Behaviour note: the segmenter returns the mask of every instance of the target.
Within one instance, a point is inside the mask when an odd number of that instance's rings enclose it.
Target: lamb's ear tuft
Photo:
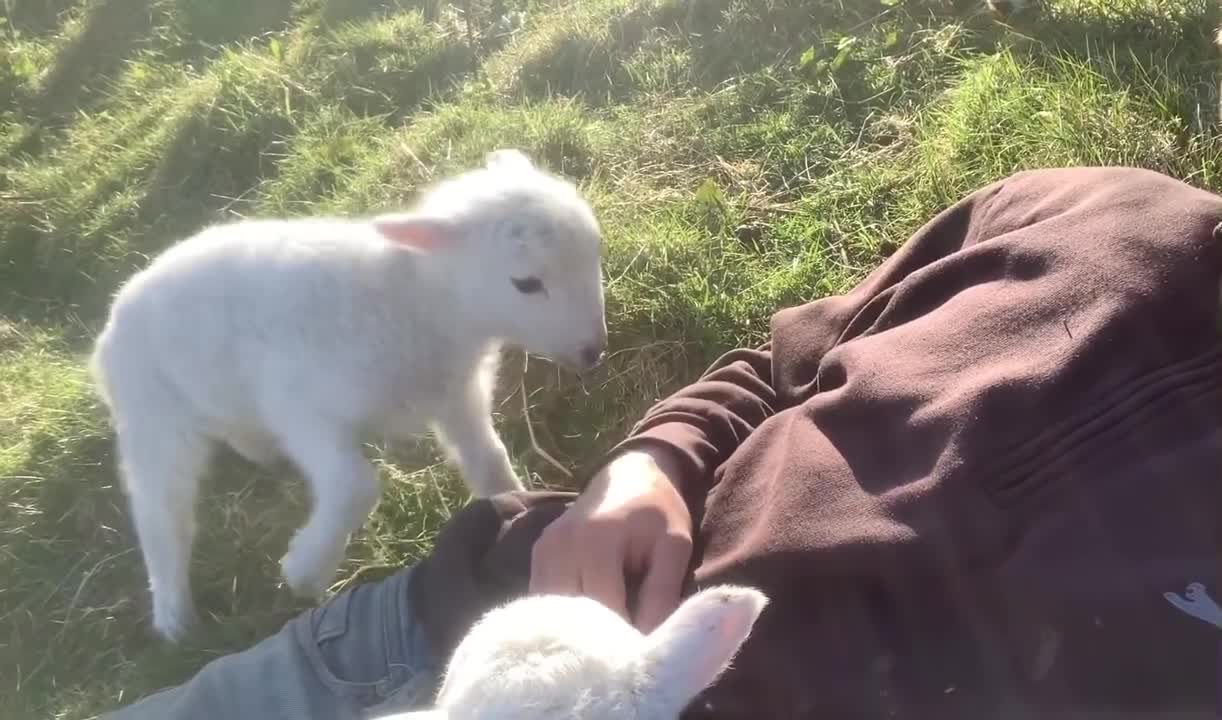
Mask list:
[[[535,168],[532,162],[521,150],[510,148],[493,150],[486,157],[486,166],[491,169],[512,169],[516,168],[526,170]]]
[[[757,589],[727,585],[708,588],[688,598],[657,628],[649,635],[642,669],[649,685],[642,689],[650,699],[650,705],[667,713],[677,713],[724,672],[749,634],[769,599]]]
[[[390,241],[411,251],[422,253],[430,253],[452,242],[455,229],[451,223],[441,219],[413,213],[399,213],[376,216],[371,222],[376,231]]]

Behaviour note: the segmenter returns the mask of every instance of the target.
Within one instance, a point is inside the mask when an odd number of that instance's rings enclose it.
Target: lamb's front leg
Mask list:
[[[454,403],[437,417],[434,423],[434,430],[450,459],[457,467],[472,495],[476,497],[485,497],[504,492],[525,490],[524,486],[513,469],[506,449],[493,424],[491,414],[491,398],[478,387],[471,387],[461,402],[456,397]]]

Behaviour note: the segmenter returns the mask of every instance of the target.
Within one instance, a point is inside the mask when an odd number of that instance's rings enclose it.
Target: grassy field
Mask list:
[[[167,647],[150,634],[144,572],[114,470],[110,436],[81,364],[116,286],[170,241],[220,217],[372,211],[408,202],[423,182],[478,162],[492,147],[517,146],[583,184],[606,228],[610,361],[583,384],[539,361],[529,366],[530,415],[540,445],[579,479],[648,404],[693,376],[724,349],[761,340],[774,309],[847,289],[930,216],[965,192],[1018,169],[1069,164],[1138,164],[1222,192],[1216,0],[1062,0],[1003,22],[971,0],[417,0],[2,0],[0,45],[0,707],[5,718],[86,718],[185,677],[213,656],[250,645],[300,608],[278,582],[276,562],[308,506],[303,486],[292,473],[259,471],[226,454],[213,466],[193,573],[206,624],[183,647]],[[415,447],[369,448],[388,482],[385,496],[336,579],[337,586],[421,556],[443,519],[466,498],[428,440]],[[542,484],[572,483],[531,449],[519,394],[521,356],[506,362],[499,421],[520,469]]]

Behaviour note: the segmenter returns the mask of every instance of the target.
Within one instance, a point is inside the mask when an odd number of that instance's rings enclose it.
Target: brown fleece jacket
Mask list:
[[[1222,274],[1222,198],[1153,172],[1119,168],[1077,168],[1024,172],[983,188],[942,212],[851,292],[778,312],[768,345],[725,354],[702,378],[654,406],[617,450],[648,445],[667,447],[683,462],[677,483],[698,520],[693,585],[734,582],[759,586],[773,599],[729,672],[686,712],[686,718],[912,718],[1216,716],[1220,631],[1210,620],[1208,595],[1222,600],[1218,577],[1222,530],[1222,338],[1219,333],[1219,279]],[[572,498],[565,493],[523,493],[472,503],[444,529],[433,555],[419,566],[412,601],[440,656],[445,658],[478,613],[526,589],[533,538]]]

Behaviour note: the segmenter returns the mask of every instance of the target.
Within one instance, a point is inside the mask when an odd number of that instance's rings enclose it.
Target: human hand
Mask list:
[[[686,504],[670,479],[676,471],[675,462],[661,450],[631,450],[617,457],[600,470],[570,508],[545,529],[532,548],[530,593],[581,594],[599,601],[647,633],[658,625],[679,605],[683,581],[692,551],[692,519]],[[626,597],[626,575],[630,572],[643,574],[636,619],[628,617]]]

